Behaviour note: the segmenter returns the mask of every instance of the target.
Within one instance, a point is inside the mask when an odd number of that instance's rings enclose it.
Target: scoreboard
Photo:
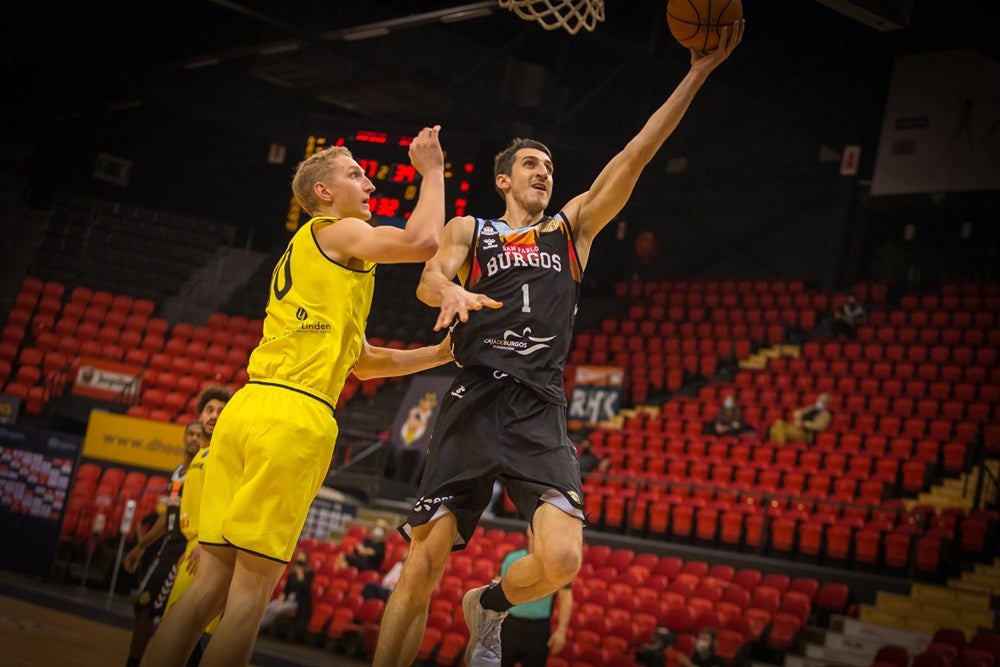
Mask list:
[[[361,129],[349,134],[309,135],[305,144],[303,159],[330,146],[346,146],[376,188],[368,202],[375,224],[403,227],[415,207],[419,191],[419,175],[409,161],[408,149],[413,137],[406,135],[374,130]],[[445,212],[447,218],[464,215],[468,200],[471,179],[474,171],[474,150],[459,147],[453,157],[445,148]],[[294,231],[310,217],[303,211],[292,197],[285,225],[289,231]]]

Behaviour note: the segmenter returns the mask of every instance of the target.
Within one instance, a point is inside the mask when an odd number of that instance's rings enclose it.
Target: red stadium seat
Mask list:
[[[959,545],[963,553],[977,558],[985,555],[987,550],[987,542],[991,533],[990,528],[990,524],[985,520],[972,517],[968,517],[962,521],[959,533],[960,539]]]
[[[940,576],[943,552],[942,541],[940,538],[929,535],[925,535],[917,539],[914,567],[915,571],[923,575],[936,578]]]
[[[791,557],[795,549],[795,540],[798,522],[795,518],[779,517],[771,521],[771,540],[770,545],[771,553],[780,557]]]
[[[791,582],[788,591],[802,594],[811,604],[815,602],[821,585],[819,581],[812,577],[796,577]]]
[[[685,541],[690,540],[694,524],[694,509],[693,505],[683,502],[674,505],[671,509],[670,533],[673,538]]]
[[[928,472],[927,467],[927,461],[920,459],[912,459],[903,462],[900,467],[901,469],[901,479],[900,486],[902,492],[913,494],[923,491],[926,485]]]
[[[800,523],[798,529],[798,552],[800,556],[817,561],[822,557],[822,553],[824,530],[824,523],[814,520],[808,520]]]
[[[756,551],[762,547],[763,527],[764,516],[763,512],[754,512],[746,515],[744,520],[743,545],[745,550]]]
[[[877,568],[880,564],[882,531],[865,528],[855,533],[854,538],[854,559],[855,563],[873,569]]]
[[[760,570],[752,568],[743,568],[736,571],[733,578],[733,583],[741,588],[745,591],[751,592],[755,590],[763,579],[763,574]],[[745,601],[749,604],[749,598]]]
[[[968,647],[991,652],[1000,661],[1000,634],[987,629],[980,628],[968,642]]]
[[[826,527],[826,560],[838,563],[846,563],[850,557],[853,534],[853,530],[847,526],[839,524],[833,524]]]
[[[958,654],[957,667],[994,667],[998,660],[996,656],[988,650],[967,647]]]
[[[776,612],[772,617],[770,626],[767,635],[767,644],[770,648],[782,651],[790,650],[796,646],[804,624],[796,615],[783,612]]]

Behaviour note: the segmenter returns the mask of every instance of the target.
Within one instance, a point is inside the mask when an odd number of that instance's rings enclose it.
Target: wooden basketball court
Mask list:
[[[99,665],[125,666],[131,631],[107,623],[6,596],[0,596],[0,643],[4,648],[4,663],[10,667],[91,667]]]
[[[125,667],[132,630],[131,603],[120,594],[108,600],[106,591],[82,590],[77,586],[59,585],[28,579],[10,572],[0,572],[0,663],[5,667]],[[320,648],[260,637],[250,667],[361,667],[367,663]]]

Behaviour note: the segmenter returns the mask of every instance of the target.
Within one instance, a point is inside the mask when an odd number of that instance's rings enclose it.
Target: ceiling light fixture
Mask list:
[[[197,60],[189,61],[183,64],[183,68],[190,70],[197,69],[219,65],[221,61],[220,58],[210,57]]]
[[[389,27],[374,25],[370,27],[363,27],[353,30],[348,31],[343,33],[342,39],[346,41],[356,41],[388,35],[391,31]]]
[[[288,52],[299,50],[300,46],[299,42],[286,42],[265,47],[261,47],[258,51],[259,55],[276,55]]]
[[[484,1],[397,18],[323,33],[324,39],[354,41],[387,35],[393,30],[416,27],[439,22],[448,23],[454,23],[482,17],[492,14],[498,7],[496,0],[484,0]]]

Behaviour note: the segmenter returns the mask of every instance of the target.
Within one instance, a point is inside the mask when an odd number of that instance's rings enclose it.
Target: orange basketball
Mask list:
[[[741,0],[668,0],[666,15],[669,29],[672,35],[681,45],[704,54],[718,48],[722,28],[729,26],[743,17]]]

